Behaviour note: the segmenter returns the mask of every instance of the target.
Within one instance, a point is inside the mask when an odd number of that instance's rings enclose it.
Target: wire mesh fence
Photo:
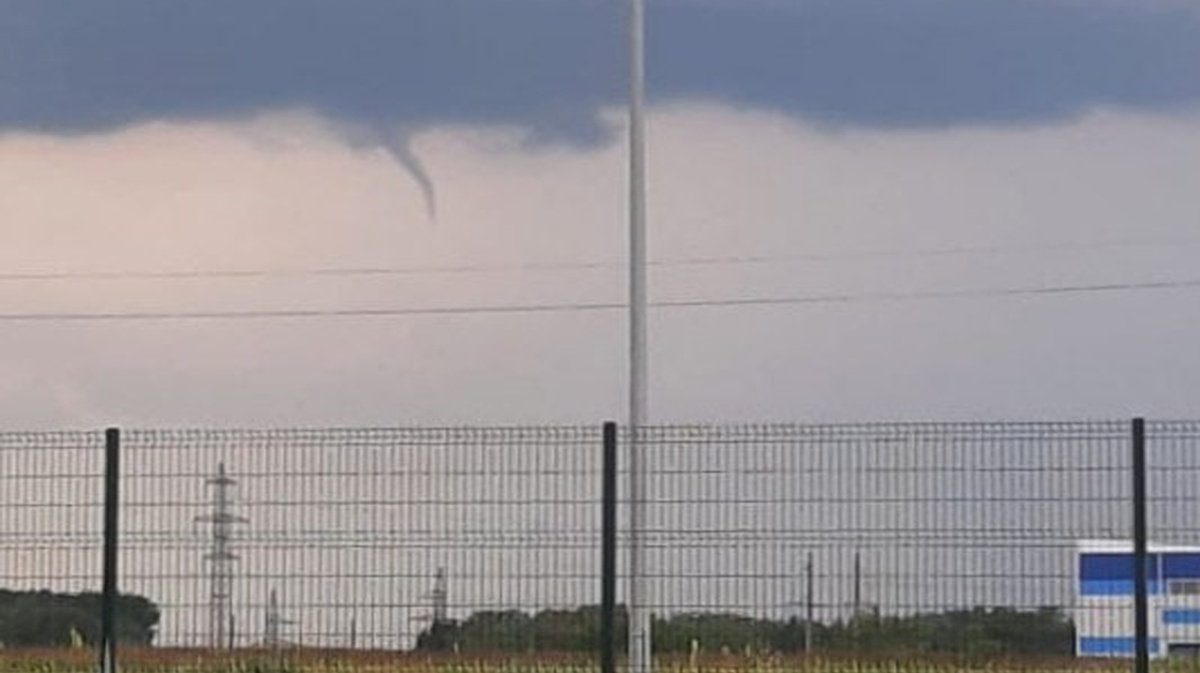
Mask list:
[[[132,432],[125,441],[121,584],[126,590],[153,597],[164,613],[156,641],[162,645],[222,649],[293,646],[377,650],[431,648],[433,629],[483,612],[536,611],[598,602],[600,447],[598,428],[535,428],[531,429],[361,430],[253,432]]]
[[[659,429],[651,433],[655,587],[662,621],[656,638],[660,650],[689,651],[693,648],[858,655],[1073,656],[1077,645],[1070,623],[1078,605],[1076,573],[1078,547],[1087,540],[1129,539],[1129,426],[1121,423],[1078,424],[929,424]],[[690,613],[728,616],[724,619],[675,619],[666,616]],[[757,619],[738,628],[734,616]]]
[[[1133,651],[1132,447],[1128,422],[1053,423],[680,426],[643,429],[640,436],[649,482],[645,535],[656,658],[668,667],[816,666],[821,662],[1003,662],[1022,669],[1044,660],[1063,666],[1125,665]],[[301,651],[326,657],[435,657],[440,661],[512,659],[595,666],[600,626],[603,448],[598,427],[122,432],[119,585],[123,600],[118,638],[124,643],[210,662],[233,656]],[[94,642],[102,557],[103,433],[0,433],[0,578],[0,639],[10,651],[27,646],[68,648]],[[1188,657],[1200,653],[1200,533],[1195,506],[1200,465],[1200,422],[1156,422],[1148,425],[1149,612],[1152,656]],[[628,434],[620,436],[618,596],[628,589]],[[65,596],[51,609],[29,597],[32,590]],[[627,614],[617,610],[618,643],[627,637]]]
[[[1147,534],[1150,541],[1147,560],[1147,588],[1149,627],[1149,648],[1152,655],[1198,661],[1200,656],[1200,517],[1197,506],[1200,502],[1200,422],[1158,422],[1147,424],[1146,486]],[[1125,587],[1121,587],[1121,597],[1108,599],[1126,607],[1131,601]],[[1109,631],[1124,631],[1130,625],[1123,619],[1117,619]],[[1122,544],[1120,551],[1127,551],[1128,545]]]
[[[0,567],[0,591],[10,592],[4,601],[10,609],[18,593],[47,589],[69,593],[98,592],[101,567],[104,457],[102,432],[0,432],[0,539],[3,551]],[[0,632],[0,641],[10,641],[15,636]]]

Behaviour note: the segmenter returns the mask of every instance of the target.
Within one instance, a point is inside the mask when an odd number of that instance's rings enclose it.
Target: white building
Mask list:
[[[1132,657],[1135,651],[1134,588],[1134,564],[1131,541],[1086,541],[1079,543],[1076,562],[1076,655],[1083,657]],[[1149,649],[1152,657],[1200,655],[1200,547],[1191,547],[1148,544],[1147,581],[1149,624]]]

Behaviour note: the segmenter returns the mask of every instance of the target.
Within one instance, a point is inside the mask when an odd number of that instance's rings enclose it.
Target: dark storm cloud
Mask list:
[[[584,141],[600,137],[594,112],[623,98],[623,0],[201,0],[109,0],[105,2],[6,0],[0,18],[0,128],[61,133],[101,131],[149,119],[236,117],[272,108],[304,107],[360,129],[409,129],[435,122],[522,123],[546,137]],[[812,0],[764,1],[651,0],[651,90],[656,99],[718,100],[830,123],[887,127],[932,127],[984,123],[1033,123],[1059,119],[1102,105],[1166,110],[1200,99],[1200,19],[1190,12],[1059,0]]]

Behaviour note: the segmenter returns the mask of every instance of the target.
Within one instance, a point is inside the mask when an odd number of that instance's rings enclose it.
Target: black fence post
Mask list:
[[[601,673],[616,673],[616,570],[617,552],[617,483],[618,429],[616,423],[608,422],[603,428],[602,545],[601,574],[602,578],[600,640],[600,651]]]
[[[116,617],[118,540],[120,430],[116,428],[108,428],[105,433],[104,514],[103,568],[99,654],[100,673],[116,673],[115,618]]]
[[[1144,418],[1135,418],[1132,423],[1132,471],[1134,586],[1135,654],[1135,673],[1148,673],[1149,669],[1148,570],[1146,493],[1146,447]]]

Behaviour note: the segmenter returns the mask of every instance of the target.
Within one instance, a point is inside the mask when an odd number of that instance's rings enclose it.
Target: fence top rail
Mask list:
[[[709,422],[652,424],[637,428],[638,438],[645,442],[732,438],[761,439],[781,437],[808,438],[874,437],[898,440],[903,439],[963,437],[1070,440],[1123,440],[1130,436],[1130,419],[1064,420],[806,422]],[[325,440],[331,437],[365,441],[468,442],[504,443],[508,441],[601,441],[605,423],[585,424],[446,425],[246,427],[119,427],[122,440],[137,446],[151,440],[170,441],[213,441],[225,438],[243,440]],[[0,429],[0,448],[37,444],[45,448],[68,447],[104,440],[104,429]],[[1151,438],[1200,438],[1200,420],[1146,420],[1146,433]],[[631,439],[634,429],[625,424],[617,424],[622,442]]]

